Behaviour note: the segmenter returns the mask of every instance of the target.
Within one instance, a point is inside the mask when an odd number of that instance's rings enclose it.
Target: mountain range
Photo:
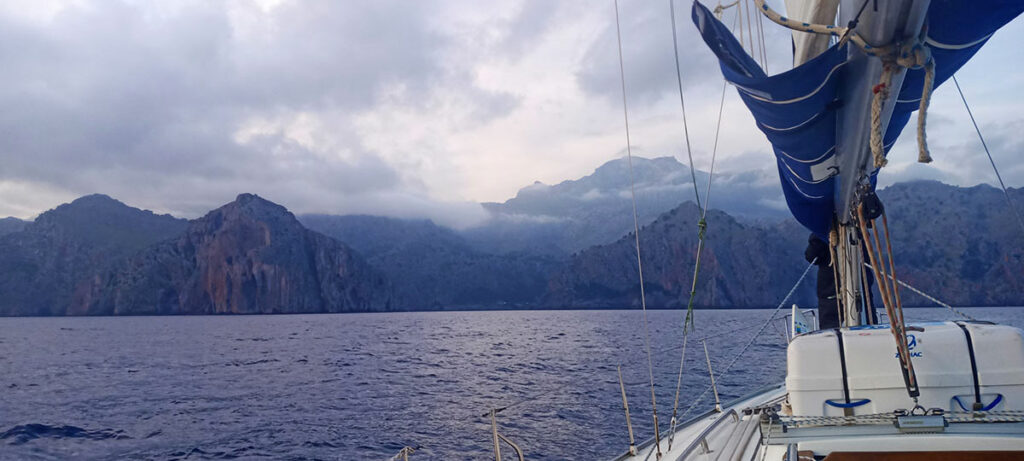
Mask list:
[[[235,200],[191,222],[174,238],[152,245],[85,281],[77,287],[68,310],[69,314],[140,314],[305,313],[391,310],[392,287],[385,278],[345,244],[303,227],[295,217],[283,207],[251,194],[241,194]]]
[[[633,221],[629,165],[626,159],[616,159],[601,166],[588,176],[551,185],[537,182],[519,190],[516,196],[502,203],[482,203],[492,217],[482,225],[468,230],[463,233],[473,244],[493,252],[502,253],[515,251],[556,255],[566,255],[597,245],[610,242],[633,230]],[[647,225],[685,200],[693,200],[695,185],[702,197],[707,194],[710,174],[699,170],[693,170],[671,157],[647,159],[634,157],[632,166],[640,225]],[[778,222],[789,216],[776,177],[770,172],[749,171],[741,173],[717,173],[714,178],[714,208],[724,210],[743,222]]]
[[[639,298],[627,164],[615,159],[585,177],[555,185],[531,184],[507,202],[483,204],[492,218],[476,228],[453,230],[426,220],[408,220],[375,216],[296,215],[268,200],[249,193],[192,221],[140,210],[106,196],[91,194],[43,213],[32,221],[0,219],[0,315],[81,315],[285,313],[502,308],[585,308],[637,306]],[[1024,305],[1024,232],[1016,226],[1001,191],[986,185],[962,188],[924,180],[893,185],[878,192],[888,210],[899,277],[954,305]],[[715,210],[708,211],[707,241],[695,300],[699,307],[763,307],[778,303],[802,272],[807,233],[781,209],[779,187],[758,173],[717,175],[712,193]],[[693,175],[704,194],[708,174],[690,170],[672,158],[634,159],[647,297],[649,307],[682,307],[690,294],[700,208],[682,197],[692,197]],[[813,277],[796,290],[794,301],[808,306],[814,303]],[[930,304],[912,293],[903,293],[906,305]],[[1013,201],[1024,201],[1023,189],[1010,189]]]

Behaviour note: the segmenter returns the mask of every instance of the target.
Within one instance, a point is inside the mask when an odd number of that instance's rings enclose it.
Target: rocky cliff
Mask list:
[[[899,278],[944,301],[959,306],[1013,306],[1024,304],[1024,234],[1001,191],[985,184],[965,189],[932,181],[916,181],[892,186],[878,192],[886,207]],[[791,220],[770,226],[745,224],[713,209],[708,216],[708,235],[695,302],[701,306],[753,307],[774,305],[780,301],[806,265],[802,257],[809,233]],[[640,305],[633,236],[629,234],[612,244],[595,246],[573,255],[564,269],[554,276],[542,300],[546,306],[573,307]],[[686,203],[641,229],[641,242],[649,307],[683,306],[688,299],[696,249],[697,209],[692,203]],[[813,305],[814,274],[797,290],[795,301],[808,305]],[[907,290],[900,290],[906,306],[935,304]],[[1024,189],[1009,190],[1014,203],[1024,203]]]
[[[639,305],[636,264],[632,234],[561,257],[545,251],[496,253],[494,248],[431,222],[367,216],[302,216],[302,223],[283,207],[245,193],[235,201],[191,222],[130,207],[103,195],[86,196],[45,213],[0,238],[0,315],[271,313],[446,309],[450,308],[623,307]],[[965,188],[921,181],[895,185],[878,192],[888,210],[899,277],[955,305],[1024,305],[1024,235],[999,190],[987,185]],[[775,224],[753,223],[713,209],[708,215],[708,237],[696,302],[701,307],[751,307],[776,305],[800,274],[808,232],[789,219]],[[683,307],[688,297],[697,242],[697,208],[686,202],[659,217],[640,231],[650,307]],[[798,291],[795,302],[813,304],[813,276]],[[593,234],[573,234],[578,239],[597,238],[610,232],[602,223],[592,223]],[[540,234],[524,241],[526,248],[541,248],[552,241]],[[904,290],[905,305],[929,305],[926,301]],[[1009,190],[1015,203],[1024,204],[1024,189]],[[532,206],[557,211],[561,205],[536,202]]]
[[[358,255],[344,244],[305,228],[283,207],[251,194],[242,194],[234,201],[190,223],[182,236],[141,251],[116,269],[99,275],[77,289],[70,310],[71,314],[136,314],[303,313],[387,310],[391,308],[391,288],[386,279],[375,271]]]
[[[545,289],[549,277],[560,264],[560,260],[545,256],[516,253],[497,255],[477,250],[458,233],[425,220],[407,220],[370,216],[343,216],[307,215],[299,218],[305,225],[350,245],[367,258],[368,262],[395,282],[395,305],[402,309],[484,308],[534,306]]]
[[[75,286],[95,273],[118,264],[135,252],[145,247],[173,237],[184,231],[187,224],[185,220],[133,208],[104,195],[89,195],[43,213],[32,222],[24,225],[23,229],[0,237],[0,315],[62,315],[66,313]]]
[[[722,212],[711,210],[707,217],[708,229],[695,303],[702,307],[759,307],[777,304],[781,300],[805,267],[802,261],[802,253],[808,234],[792,221],[770,228],[743,224]],[[611,307],[640,306],[640,300],[634,237],[631,233],[610,244],[596,246],[573,255],[564,269],[554,276],[543,299],[543,304],[550,307]],[[685,307],[691,289],[694,263],[698,241],[697,237],[699,210],[692,202],[686,202],[641,229],[641,253],[643,258],[647,307]],[[804,284],[798,293],[797,300],[804,303],[813,299],[812,284]]]
[[[1024,233],[1000,190],[985,184],[967,188],[947,185],[933,181],[916,181],[894,185],[878,192],[887,208],[899,277],[946,302],[957,305],[1024,306]],[[1009,190],[1014,205],[1024,208],[1024,188]],[[927,304],[924,299],[903,290],[904,299],[913,304]]]

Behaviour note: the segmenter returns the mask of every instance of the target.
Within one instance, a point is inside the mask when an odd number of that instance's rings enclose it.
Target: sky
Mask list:
[[[193,218],[248,191],[282,204],[297,213],[359,213],[429,219],[454,227],[471,226],[487,218],[478,201],[504,201],[535,180],[550,184],[587,175],[602,163],[622,156],[626,146],[613,1],[330,0],[203,0],[199,1],[27,0],[0,3],[0,215],[28,218],[82,195],[101,192],[138,207]],[[633,155],[686,157],[668,2],[621,0],[619,9]],[[725,90],[714,58],[698,38],[689,16],[690,1],[676,0],[682,80],[695,167],[708,170],[720,103],[723,115],[716,168],[725,172],[775,168],[769,147],[732,88]],[[1024,184],[1024,77],[1018,70],[1024,36],[1024,19],[1019,18],[996,34],[958,76],[1005,180],[1014,188]],[[996,182],[955,88],[948,84],[935,91],[928,123],[933,165],[917,165],[915,133],[907,129],[891,154],[881,184],[925,177],[963,186]],[[788,70],[790,45],[787,31],[765,22],[769,72]]]

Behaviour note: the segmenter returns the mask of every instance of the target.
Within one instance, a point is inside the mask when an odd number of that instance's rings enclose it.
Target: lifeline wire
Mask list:
[[[618,51],[620,70],[626,140],[627,160],[629,171],[630,187],[634,225],[634,232],[641,300],[645,347],[647,356],[655,434],[655,438],[659,447],[659,460],[660,458],[660,439],[655,392],[655,383],[653,373],[653,365],[646,308],[639,230],[639,221],[636,202],[635,185],[632,162],[631,143],[629,131],[628,107],[624,71],[624,63],[621,39],[621,30],[619,17],[618,0],[614,0]]]

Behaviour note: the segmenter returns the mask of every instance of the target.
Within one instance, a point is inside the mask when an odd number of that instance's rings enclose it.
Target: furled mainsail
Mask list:
[[[836,209],[835,200],[839,172],[837,165],[837,114],[843,108],[842,93],[843,85],[862,77],[846,71],[848,43],[830,48],[786,72],[770,76],[747,54],[726,26],[714,17],[710,11],[698,2],[694,2],[692,17],[706,43],[718,58],[724,78],[734,86],[772,146],[776,159],[785,198],[794,218],[813,232],[826,239]],[[947,80],[983,46],[994,32],[1020,14],[1024,8],[1024,2],[1017,0],[932,0],[927,15],[925,44],[930,47],[935,66],[935,87]],[[883,142],[887,153],[914,112],[918,109],[924,82],[924,70],[912,69],[907,71],[895,101],[893,113],[884,132]]]
[[[790,18],[810,23],[823,24],[832,24],[839,8],[839,0],[785,0],[787,14]],[[830,46],[831,36],[798,31],[793,30],[792,34],[793,40],[793,65],[798,66],[824,52]]]

